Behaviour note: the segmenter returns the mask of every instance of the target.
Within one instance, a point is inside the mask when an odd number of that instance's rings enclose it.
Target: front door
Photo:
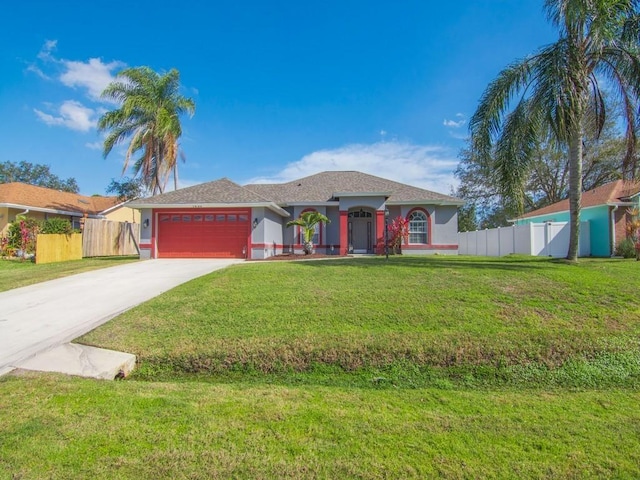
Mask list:
[[[369,212],[361,210],[349,212],[349,217],[348,226],[350,253],[358,253],[362,254],[369,253],[373,253],[372,237],[373,225],[373,215]]]

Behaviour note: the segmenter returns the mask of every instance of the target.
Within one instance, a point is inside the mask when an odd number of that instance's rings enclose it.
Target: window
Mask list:
[[[413,211],[409,216],[409,244],[428,244],[427,231],[427,218],[425,213],[421,211]]]

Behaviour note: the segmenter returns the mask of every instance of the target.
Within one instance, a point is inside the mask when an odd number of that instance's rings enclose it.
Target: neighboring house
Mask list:
[[[628,182],[619,180],[601,186],[583,193],[580,217],[581,222],[589,222],[591,245],[591,256],[607,257],[613,254],[617,244],[626,238],[626,231],[627,223],[630,219],[629,210],[634,207],[640,207],[640,182]],[[560,222],[566,222],[570,221],[569,212],[569,201],[566,199],[561,201],[518,217],[514,221],[519,225],[531,223]]]
[[[54,217],[60,217],[70,220],[75,229],[80,227],[80,221],[83,217],[92,218],[102,218],[117,221],[127,221],[131,223],[139,223],[140,215],[138,211],[130,208],[115,197],[87,196],[16,182],[0,184],[0,234],[5,233],[8,224],[16,219],[16,216],[22,214],[28,217],[43,220]]]
[[[142,211],[142,228],[140,238],[141,258],[175,257],[223,257],[261,259],[285,252],[302,252],[302,239],[299,227],[286,227],[286,223],[306,211],[315,210],[327,216],[332,222],[318,227],[314,240],[317,253],[343,255],[350,253],[383,253],[385,213],[388,210],[388,221],[400,216],[409,220],[411,231],[408,242],[401,250],[410,253],[457,253],[457,208],[465,202],[460,199],[355,171],[329,171],[281,184],[255,184],[240,186],[226,178],[130,202],[129,206]]]

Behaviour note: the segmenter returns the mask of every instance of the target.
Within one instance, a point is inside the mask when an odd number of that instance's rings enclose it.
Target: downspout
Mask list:
[[[29,213],[30,209],[26,209],[25,211],[18,214],[16,214],[16,218],[18,216],[25,215]]]
[[[615,221],[615,213],[619,206],[618,205],[614,205],[612,210],[611,211],[611,244],[612,248],[611,253],[611,257],[615,256],[616,242]]]

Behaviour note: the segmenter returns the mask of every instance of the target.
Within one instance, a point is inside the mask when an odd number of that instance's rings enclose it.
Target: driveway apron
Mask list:
[[[88,272],[0,293],[0,375],[8,372],[17,364],[39,353],[78,337],[104,323],[121,313],[164,292],[190,280],[243,260],[199,259],[157,259],[137,262]]]

